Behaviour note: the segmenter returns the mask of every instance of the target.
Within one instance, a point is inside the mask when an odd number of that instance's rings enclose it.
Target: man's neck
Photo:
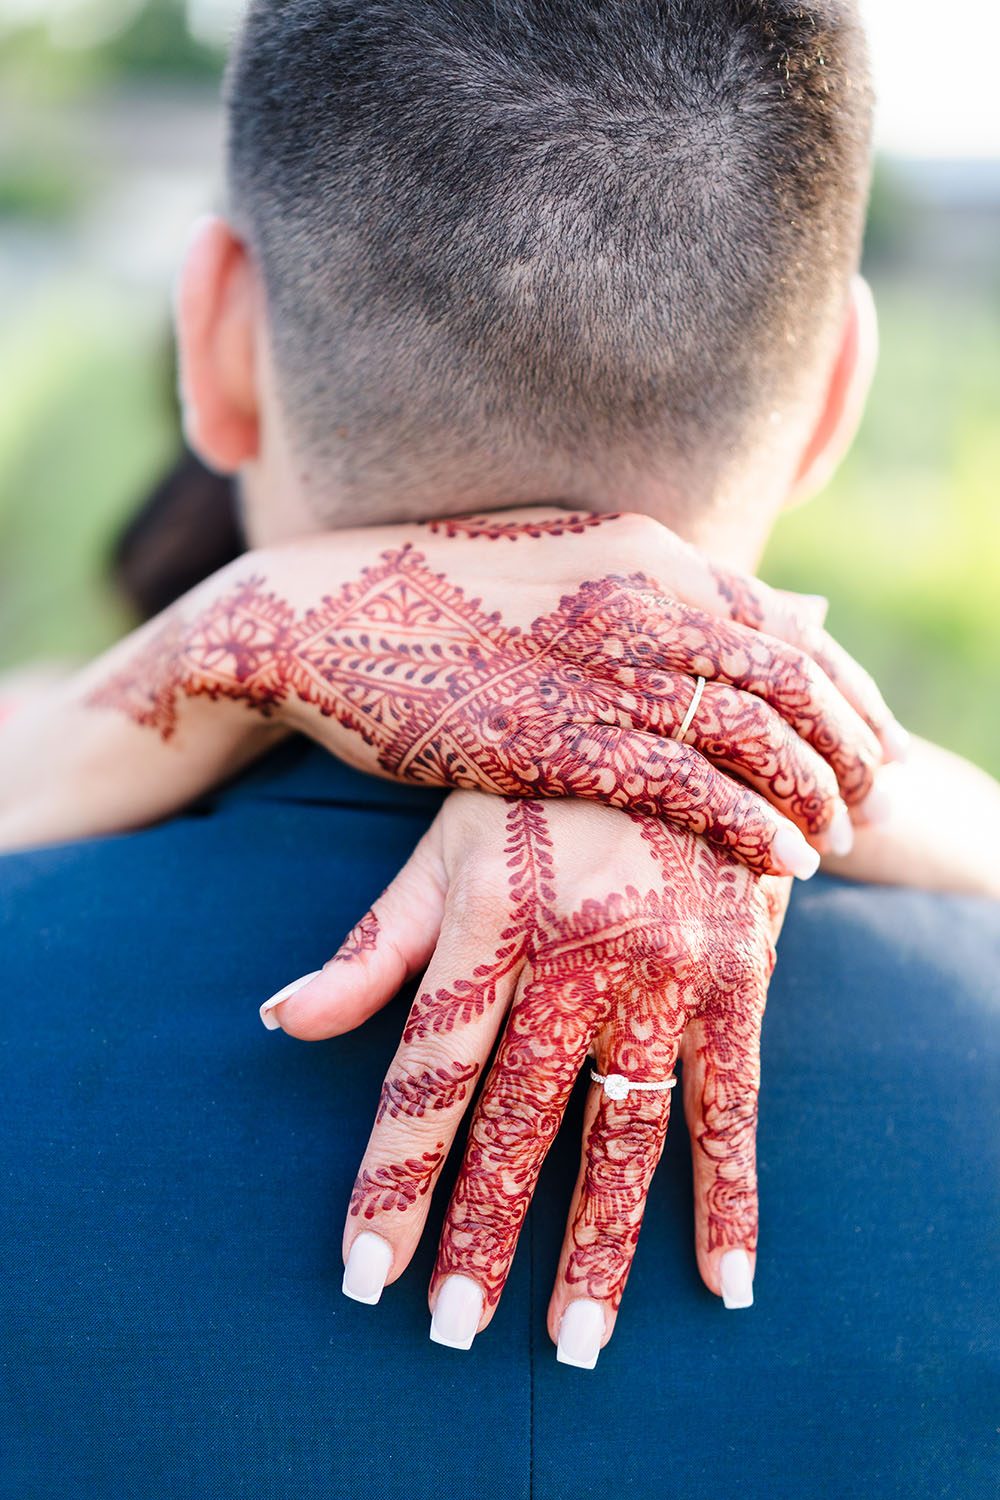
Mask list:
[[[756,571],[773,526],[773,519],[768,513],[760,513],[748,506],[739,510],[702,512],[687,516],[674,516],[653,510],[647,511],[683,539],[698,548],[718,564],[747,573]]]
[[[761,497],[761,487],[748,482],[739,492],[698,505],[666,490],[662,483],[632,480],[596,493],[554,497],[539,493],[514,497],[460,490],[429,498],[367,495],[364,503],[338,505],[325,496],[322,505],[301,485],[286,479],[281,483],[268,482],[255,465],[241,476],[242,507],[247,533],[253,546],[278,542],[323,530],[346,530],[370,525],[416,522],[470,513],[544,505],[593,513],[628,512],[647,514],[724,566],[746,572],[755,572],[774,523],[778,506]],[[282,495],[280,511],[273,506],[272,494]]]

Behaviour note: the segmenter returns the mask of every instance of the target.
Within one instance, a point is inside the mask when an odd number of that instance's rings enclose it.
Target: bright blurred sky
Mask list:
[[[1000,0],[969,0],[945,5],[929,0],[861,0],[869,29],[879,98],[878,144],[887,151],[911,156],[967,156],[1000,158],[1000,109],[997,73],[1000,56]],[[50,16],[55,38],[79,45],[108,34],[137,7],[138,0],[0,0],[3,14],[0,26],[40,15]],[[244,0],[186,0],[193,24],[204,36],[226,36]]]

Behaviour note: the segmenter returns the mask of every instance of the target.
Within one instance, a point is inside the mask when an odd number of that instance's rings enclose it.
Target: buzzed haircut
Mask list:
[[[598,465],[605,454],[666,452],[680,466],[723,464],[840,316],[859,251],[869,173],[871,94],[864,38],[854,5],[827,0],[319,0],[252,0],[227,75],[230,211],[263,273],[282,402],[302,451],[337,464],[342,482],[359,490],[461,465],[482,471],[553,456],[565,464]]]

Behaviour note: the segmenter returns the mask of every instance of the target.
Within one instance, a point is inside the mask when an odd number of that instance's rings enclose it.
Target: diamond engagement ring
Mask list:
[[[673,1088],[679,1080],[674,1076],[660,1082],[639,1082],[630,1080],[619,1074],[603,1075],[591,1068],[590,1076],[593,1081],[601,1085],[608,1098],[616,1102],[620,1102],[626,1099],[630,1092],[664,1092]]]
[[[672,736],[676,741],[682,741],[692,723],[706,685],[706,679],[702,676],[698,676],[693,696],[686,713],[682,721]]]

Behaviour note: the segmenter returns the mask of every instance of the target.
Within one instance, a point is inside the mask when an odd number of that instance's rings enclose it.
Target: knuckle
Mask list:
[[[651,555],[663,548],[666,533],[663,525],[650,516],[642,513],[625,512],[620,514],[615,524],[614,539],[616,548],[627,567],[632,568],[647,564]]]
[[[776,684],[786,692],[804,693],[811,703],[826,697],[824,690],[825,676],[807,654],[799,648],[780,641],[775,641],[772,648],[772,668]]]
[[[712,797],[719,820],[732,826],[738,834],[745,836],[754,834],[772,826],[773,820],[765,810],[766,805],[755,791],[720,774],[712,784]]]
[[[452,877],[448,897],[449,920],[461,930],[475,931],[483,918],[495,919],[499,908],[502,914],[508,904],[508,882],[509,872],[502,857],[493,852],[478,850],[475,858],[465,861]]]
[[[502,1104],[497,1108],[479,1110],[473,1123],[469,1138],[490,1154],[510,1155],[520,1151],[537,1139],[548,1136],[550,1132],[546,1127],[546,1109],[532,1098],[520,1078],[515,1086],[511,1086],[513,1080],[507,1078],[502,1091]]]
[[[382,1086],[376,1122],[386,1118],[406,1120],[414,1129],[424,1123],[436,1128],[443,1114],[465,1104],[479,1071],[479,1063],[473,1059],[454,1055],[458,1050],[454,1045],[447,1047],[428,1038],[409,1048],[405,1059],[391,1069]]]
[[[636,1185],[644,1179],[658,1156],[665,1125],[666,1106],[663,1095],[639,1095],[623,1118],[621,1110],[616,1110],[614,1129],[599,1133],[591,1140],[587,1169],[587,1184],[594,1190]]]
[[[722,1016],[739,1006],[746,1028],[755,1012],[755,1001],[767,972],[768,961],[766,931],[758,932],[754,919],[755,914],[750,912],[747,921],[716,925],[707,937],[703,951],[704,975],[710,998],[708,1008],[713,1015]],[[756,1025],[752,1032],[756,1038]]]
[[[748,1085],[739,1091],[729,1091],[712,1102],[705,1114],[706,1123],[715,1135],[741,1136],[755,1128],[758,1116],[758,1090],[756,1085]]]
[[[564,1069],[563,1076],[553,1075],[537,1067],[519,1067],[510,1060],[510,1049],[505,1047],[480,1101],[470,1129],[470,1143],[480,1154],[483,1161],[503,1161],[515,1168],[519,1175],[533,1171],[558,1130],[562,1115],[565,1095],[576,1070]]]

